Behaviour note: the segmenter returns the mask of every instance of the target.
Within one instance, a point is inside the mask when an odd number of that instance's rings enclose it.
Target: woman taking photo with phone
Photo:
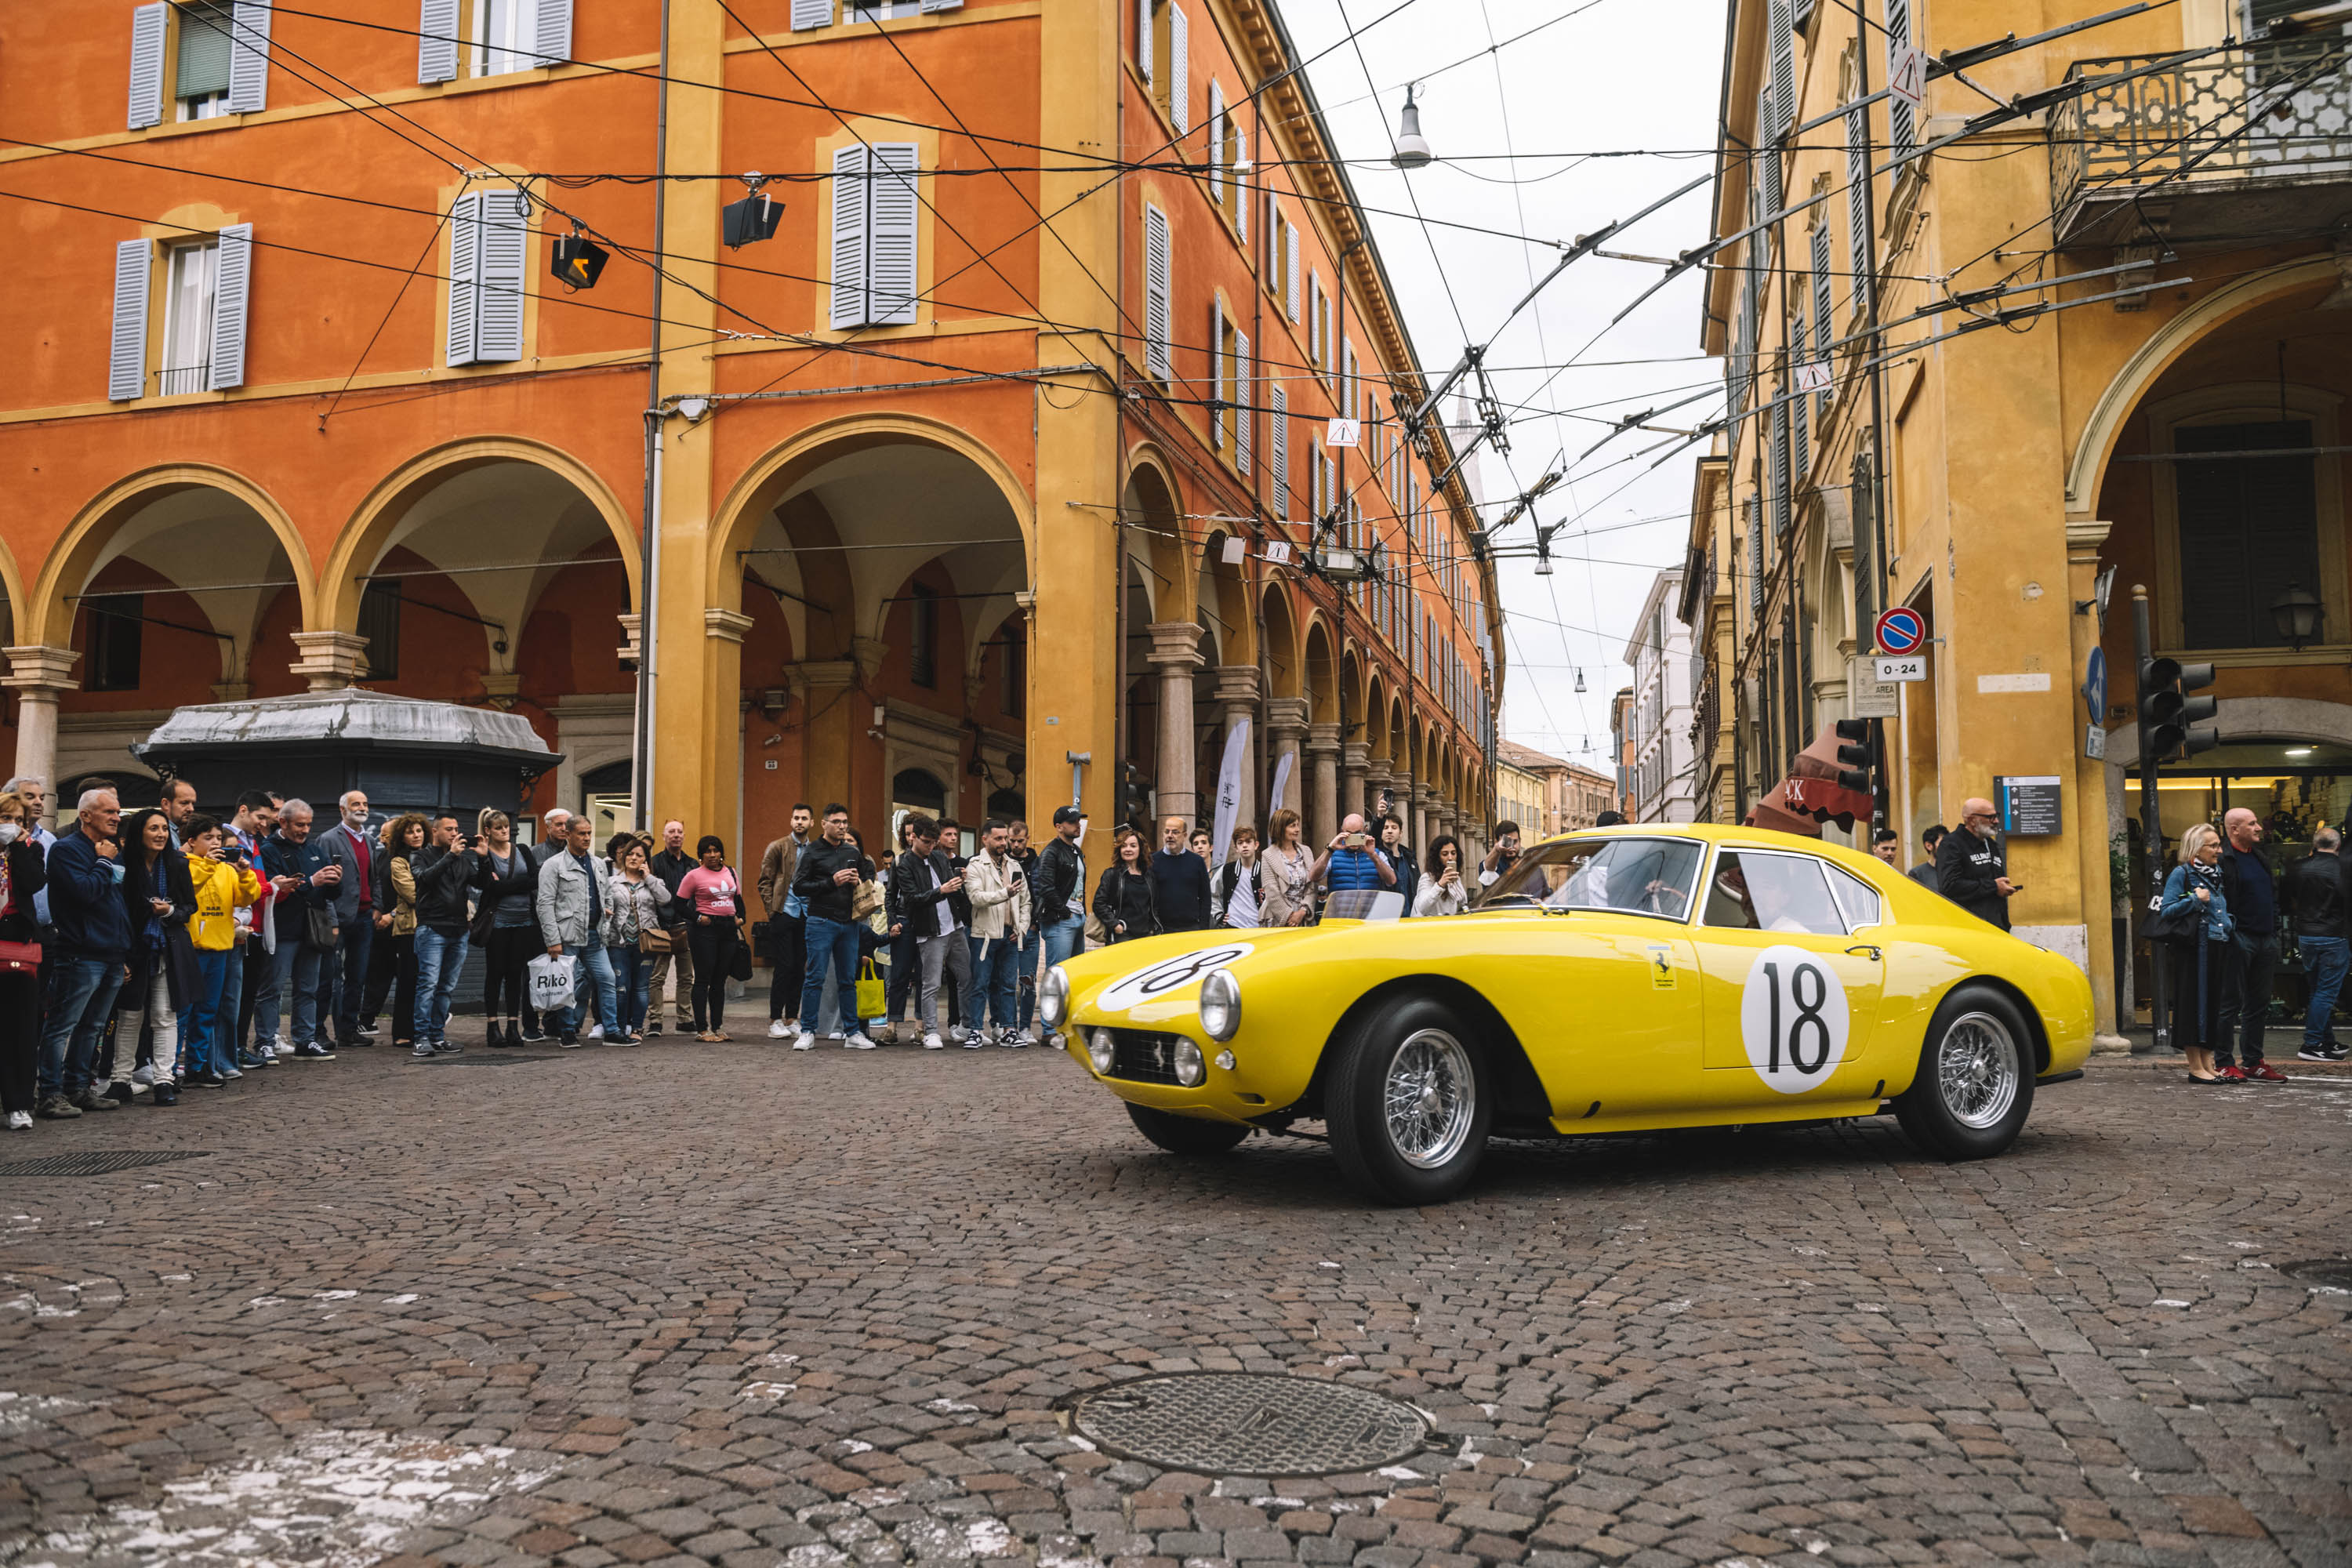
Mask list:
[[[1469,891],[1460,874],[1458,841],[1447,834],[1433,840],[1429,847],[1430,865],[1413,901],[1412,912],[1415,917],[1432,918],[1456,915],[1465,912],[1469,905]]]
[[[422,815],[408,812],[394,820],[386,831],[385,878],[392,895],[388,915],[381,905],[377,915],[379,952],[388,949],[387,973],[391,982],[394,1047],[415,1047],[415,994],[417,974],[415,943],[417,889],[411,867],[412,858],[422,852],[429,836],[429,824]]]

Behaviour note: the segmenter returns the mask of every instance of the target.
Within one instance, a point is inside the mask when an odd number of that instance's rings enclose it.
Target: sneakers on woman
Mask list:
[[[794,1032],[789,1021],[780,1016],[772,1020],[768,1029],[768,1036],[772,1038],[787,1038]]]
[[[939,1050],[943,1048],[943,1043],[940,1037],[935,1033],[927,1032],[922,1038],[922,1047],[927,1050]]]
[[[431,1044],[425,1041],[418,1041],[414,1044],[411,1054],[413,1059],[422,1060],[431,1059],[435,1053]]]
[[[844,1042],[844,1048],[854,1050],[871,1050],[877,1048],[876,1043],[860,1031],[854,1030],[848,1034]]]
[[[8,1112],[5,1119],[5,1127],[7,1131],[27,1131],[31,1129],[33,1122],[32,1113],[22,1110]]]
[[[804,1031],[794,1040],[792,1048],[796,1051],[810,1051],[815,1047],[816,1038],[814,1033]]]

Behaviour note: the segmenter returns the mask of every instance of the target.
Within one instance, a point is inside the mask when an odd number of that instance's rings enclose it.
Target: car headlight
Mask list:
[[[1054,965],[1037,985],[1036,1003],[1039,1017],[1048,1029],[1058,1030],[1067,1019],[1069,987],[1066,975],[1061,965]]]
[[[1241,1018],[1241,1005],[1238,982],[1229,970],[1221,968],[1212,972],[1202,983],[1198,1004],[1199,1016],[1203,1031],[1213,1040],[1221,1043],[1232,1038],[1237,1031]]]
[[[1115,1063],[1115,1052],[1112,1036],[1108,1029],[1097,1028],[1088,1039],[1087,1046],[1089,1060],[1097,1074],[1109,1075]]]
[[[1201,1047],[1192,1040],[1179,1038],[1173,1055],[1174,1072],[1179,1084],[1183,1087],[1199,1087],[1205,1081],[1206,1067]]]

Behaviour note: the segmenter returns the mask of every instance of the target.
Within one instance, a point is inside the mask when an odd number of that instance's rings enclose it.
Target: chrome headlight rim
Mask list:
[[[1222,1044],[1230,1040],[1237,1034],[1242,1016],[1241,995],[1238,980],[1228,968],[1220,967],[1210,973],[1202,982],[1197,1008],[1203,1032],[1213,1041]]]
[[[1173,1071],[1179,1086],[1190,1089],[1202,1087],[1206,1082],[1207,1069],[1205,1056],[1197,1043],[1187,1038],[1179,1037],[1171,1053]]]
[[[1116,1049],[1112,1035],[1108,1028],[1097,1027],[1087,1036],[1086,1044],[1089,1063],[1098,1075],[1108,1076],[1116,1065]]]
[[[1050,968],[1037,986],[1036,1002],[1039,1017],[1048,1029],[1057,1030],[1067,1021],[1069,988],[1067,977],[1062,965],[1056,964]]]

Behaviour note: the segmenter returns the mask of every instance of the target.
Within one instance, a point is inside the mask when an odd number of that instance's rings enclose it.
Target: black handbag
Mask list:
[[[334,950],[339,944],[339,931],[334,921],[331,910],[319,905],[313,905],[306,910],[306,927],[305,939],[310,946],[321,951]]]
[[[2193,906],[2177,910],[2169,914],[2160,913],[2164,895],[2159,891],[2150,897],[2147,915],[2142,923],[2141,935],[2150,942],[2185,942],[2194,940],[2202,929],[2205,911],[2202,907]]]
[[[750,982],[753,973],[753,961],[751,948],[743,939],[739,928],[736,940],[730,950],[728,967],[729,977],[739,982]]]

